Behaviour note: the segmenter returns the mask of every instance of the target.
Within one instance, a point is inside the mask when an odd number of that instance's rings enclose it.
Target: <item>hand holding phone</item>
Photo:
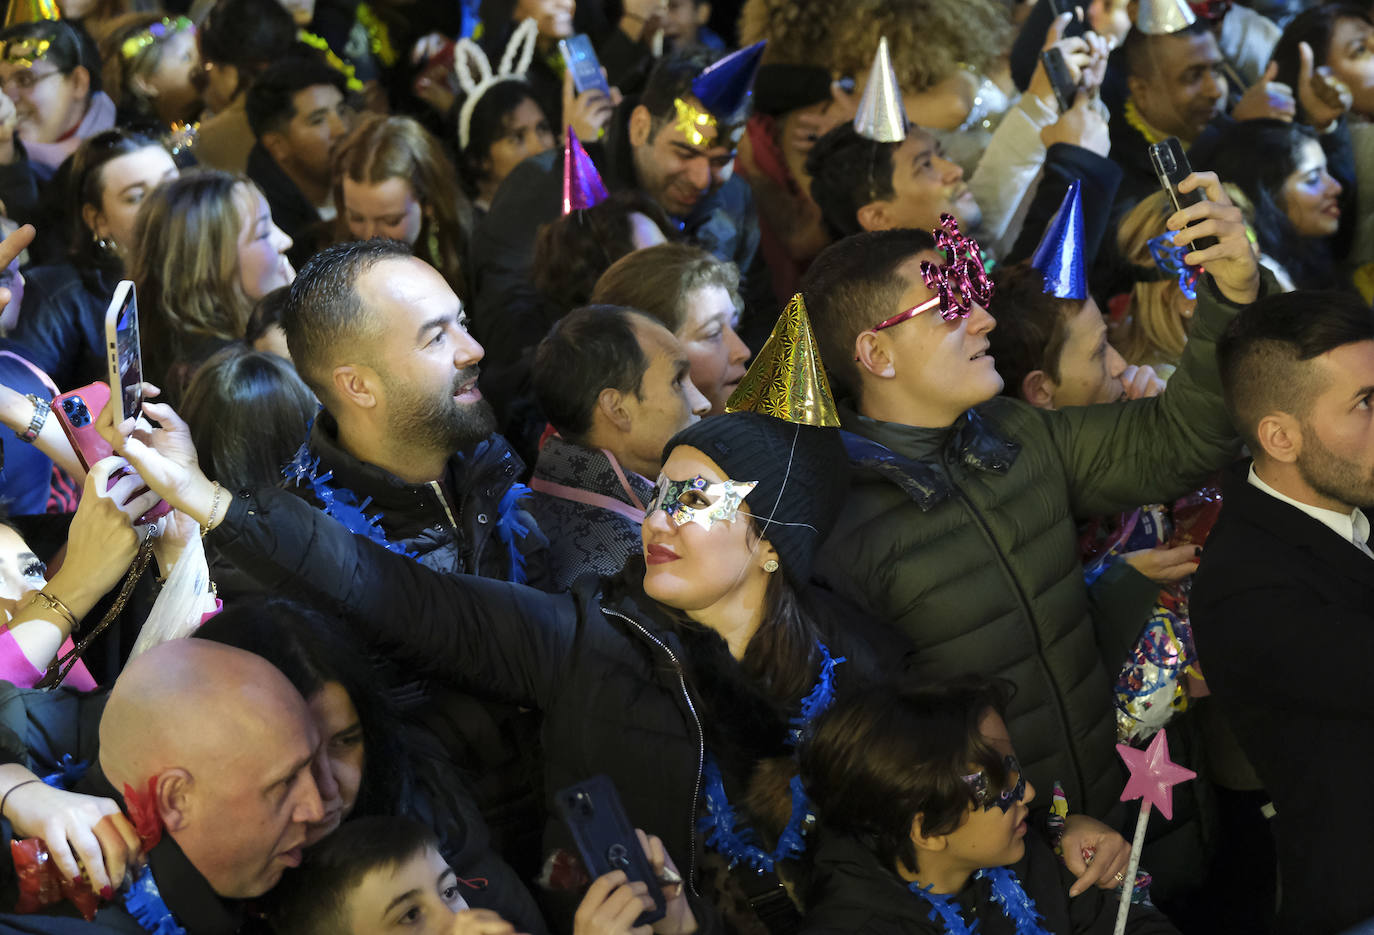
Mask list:
[[[622,882],[602,880],[609,874],[619,870],[630,884],[643,884],[644,892],[638,894],[652,899],[653,908],[639,914],[633,924],[637,926],[649,925],[662,919],[666,912],[664,897],[634,827],[625,814],[614,785],[608,777],[599,775],[561,790],[556,799],[559,810],[572,835],[588,873],[593,881],[588,897],[600,887],[602,904],[608,901]],[[635,887],[616,898],[625,903],[621,910],[633,905],[631,894],[640,892]]]
[[[1062,50],[1057,45],[1041,52],[1041,61],[1054,94],[1061,114],[1067,112],[1073,105],[1077,95],[1077,87]]]
[[[1162,187],[1169,197],[1175,212],[1207,199],[1201,190],[1196,188],[1185,193],[1179,189],[1179,184],[1190,175],[1193,171],[1182,145],[1177,137],[1170,137],[1158,143],[1150,144],[1148,150],[1150,160]],[[1199,238],[1192,243],[1192,250],[1201,251],[1218,244],[1217,238],[1209,236]]]
[[[579,95],[589,90],[596,90],[610,97],[610,87],[604,75],[590,39],[586,34],[578,34],[568,39],[560,40],[559,47],[566,69],[572,76],[574,92]]]

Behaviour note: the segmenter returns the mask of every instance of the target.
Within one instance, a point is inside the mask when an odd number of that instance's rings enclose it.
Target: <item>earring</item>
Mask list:
[[[97,235],[93,234],[93,239],[97,247],[103,252],[110,254],[114,254],[117,249],[115,241],[111,238],[100,237]]]
[[[777,571],[779,567],[779,563],[774,559],[768,559],[763,566],[764,571],[771,574]]]

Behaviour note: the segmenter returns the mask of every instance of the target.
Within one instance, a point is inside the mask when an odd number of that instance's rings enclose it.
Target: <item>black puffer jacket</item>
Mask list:
[[[352,492],[357,501],[370,500],[363,512],[375,521],[377,530],[394,549],[409,555],[424,566],[449,574],[467,573],[539,586],[547,584],[547,541],[522,503],[529,492],[517,483],[526,466],[500,435],[491,435],[469,452],[457,452],[450,458],[442,483],[410,484],[378,467],[360,461],[339,447],[336,421],[325,411],[319,412],[306,443],[287,473],[288,488],[319,508],[324,490]],[[456,512],[445,494],[445,487],[457,502]]]
[[[422,673],[445,675],[472,689],[544,712],[545,796],[594,774],[605,773],[615,782],[632,823],[661,837],[678,868],[695,884],[703,844],[696,832],[706,747],[727,733],[725,719],[707,719],[702,698],[690,687],[694,674],[688,643],[702,642],[680,632],[636,586],[634,568],[612,581],[583,578],[574,590],[557,596],[481,577],[436,575],[355,535],[280,490],[266,489],[236,497],[213,536],[215,544],[270,591],[296,594],[341,611],[355,619],[364,637],[399,663]],[[860,620],[850,618],[822,635],[833,653],[857,662],[863,650]],[[572,846],[560,822],[548,822],[545,848]],[[715,916],[698,902],[699,917],[708,931]],[[858,675],[840,672],[837,687]]]
[[[940,935],[946,931],[943,922],[931,919],[932,905],[909,890],[908,885],[858,841],[849,837],[822,837],[817,850],[808,910],[802,935],[926,935]],[[1118,905],[1116,893],[1094,887],[1071,901],[1067,894],[1074,880],[1032,826],[1026,837],[1026,855],[1011,867],[1042,919],[1042,928],[1057,935],[1107,935],[1113,931]],[[981,935],[1013,935],[1016,928],[991,899],[989,882],[972,879],[956,897],[966,922],[975,925]],[[1132,906],[1125,930],[1132,935],[1176,935],[1176,929],[1153,907]]]
[[[108,378],[104,315],[120,277],[117,270],[85,269],[61,264],[30,269],[25,272],[25,287],[19,322],[10,337],[30,350],[29,359],[47,373],[64,392]]]

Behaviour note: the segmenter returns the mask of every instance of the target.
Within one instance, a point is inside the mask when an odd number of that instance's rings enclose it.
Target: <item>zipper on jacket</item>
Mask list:
[[[1025,616],[1035,648],[1037,658],[1044,671],[1049,682],[1056,689],[1053,701],[1065,737],[1072,738],[1073,731],[1064,708],[1063,700],[1058,694],[1058,683],[1045,658],[1041,639],[1034,623],[1035,617],[1031,605],[1006,556],[998,546],[994,535],[986,520],[967,494],[954,480],[948,464],[943,464],[951,486],[976,522],[997,559],[998,563],[1009,581]],[[1088,787],[1079,758],[1070,747],[1070,760],[1076,773],[1081,796],[1087,796]]]
[[[602,612],[617,617],[633,627],[648,640],[664,651],[672,662],[678,679],[683,698],[691,715],[696,729],[698,748],[698,759],[689,826],[689,854],[687,882],[693,895],[699,897],[695,884],[695,849],[697,830],[698,806],[704,767],[704,734],[698,713],[687,689],[683,666],[670,648],[635,620],[615,610],[602,606]]]

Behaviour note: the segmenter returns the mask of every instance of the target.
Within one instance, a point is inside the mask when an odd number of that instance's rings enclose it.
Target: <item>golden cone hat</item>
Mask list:
[[[798,294],[792,298],[766,342],[726,404],[726,412],[755,412],[796,424],[831,427],[841,426],[836,406],[816,345],[816,341],[802,296]]]
[[[1135,25],[1141,32],[1150,35],[1166,35],[1176,33],[1190,26],[1197,20],[1186,0],[1140,0]]]

